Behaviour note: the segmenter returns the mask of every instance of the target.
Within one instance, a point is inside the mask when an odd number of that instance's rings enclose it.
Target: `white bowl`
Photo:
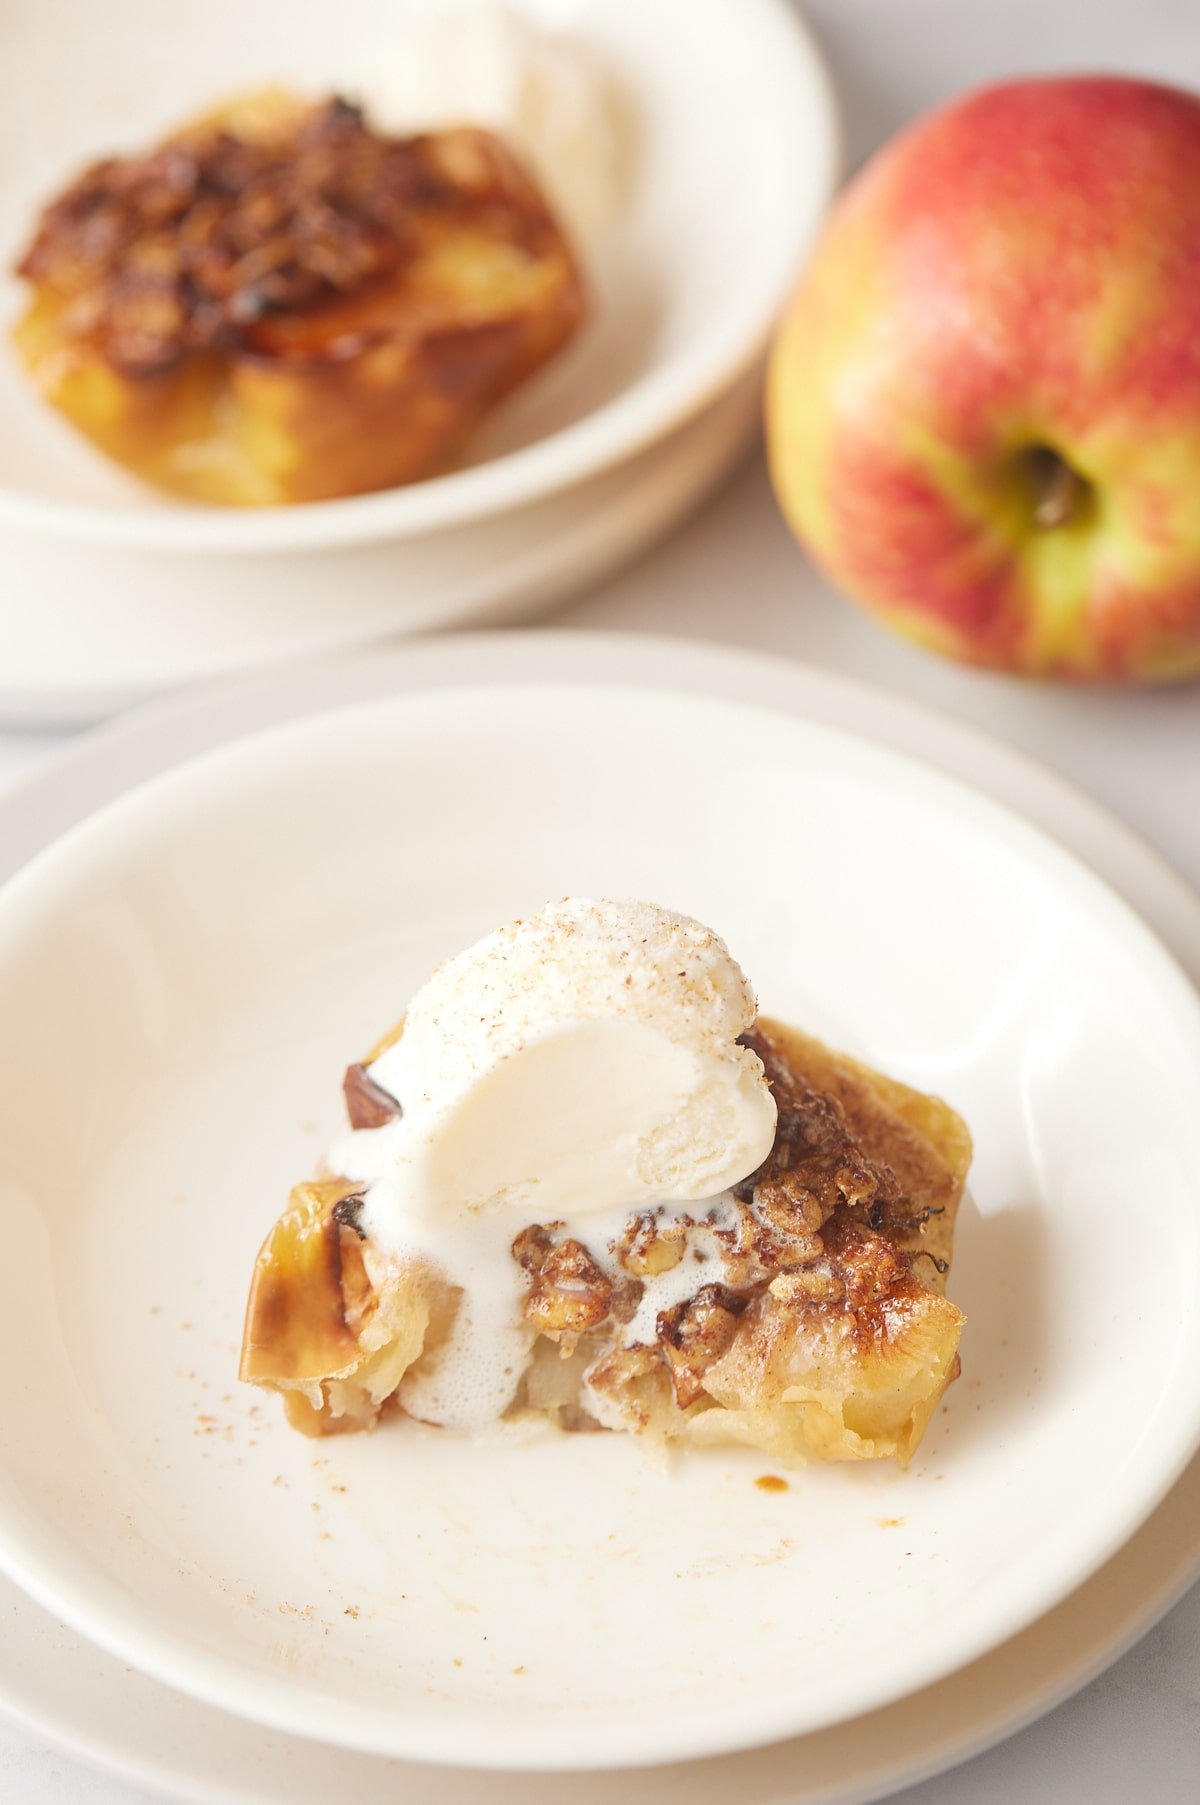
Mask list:
[[[0,365],[0,528],[75,540],[209,555],[322,548],[404,538],[475,521],[543,498],[628,459],[692,417],[754,367],[831,191],[837,161],[834,106],[827,77],[787,0],[604,0],[522,0],[521,11],[593,43],[612,77],[629,133],[627,200],[623,217],[595,254],[596,317],[574,349],[498,418],[469,468],[420,484],[355,498],[266,511],[177,505],[132,482],[75,439],[35,398],[10,355]],[[86,161],[115,148],[141,146],[224,95],[272,83],[318,92],[386,89],[390,36],[403,57],[409,41],[399,28],[430,0],[340,0],[335,11],[277,0],[119,0],[96,10],[51,0],[21,9],[8,27],[0,88],[6,126],[6,173],[0,203],[0,243],[16,254],[40,202]],[[9,278],[0,309],[15,312],[18,284]]]
[[[720,477],[752,434],[762,350],[772,320],[832,188],[837,157],[834,100],[817,55],[786,0],[658,0],[525,0],[522,11],[593,46],[628,120],[627,207],[591,255],[598,308],[579,343],[495,419],[468,468],[438,480],[344,501],[260,512],[181,506],[132,481],[88,447],[34,395],[3,340],[3,322],[20,308],[19,283],[0,277],[0,717],[25,721],[83,721],[178,684],[429,628],[526,617],[609,572],[668,528]],[[95,12],[50,0],[10,20],[0,83],[8,130],[0,203],[0,246],[15,254],[41,201],[98,150],[143,144],[214,97],[271,80],[390,96],[425,0],[347,0],[335,14],[273,0],[219,0],[199,10],[178,0],[122,0]],[[459,0],[433,9],[443,21]]]
[[[0,899],[0,1195],[7,1249],[0,1271],[0,1561],[45,1606],[132,1664],[195,1696],[290,1732],[386,1754],[472,1765],[604,1766],[698,1755],[830,1724],[932,1683],[1033,1621],[1117,1550],[1183,1468],[1200,1436],[1200,1007],[1185,978],[1128,908],[1050,841],[960,785],[854,737],[754,707],[637,688],[517,683],[417,695],[315,718],[196,761],[109,808],[37,861]],[[810,1025],[961,1106],[978,1141],[951,1289],[968,1314],[963,1373],[914,1465],[807,1470],[781,1495],[756,1489],[762,1458],[731,1452],[658,1466],[625,1437],[455,1439],[407,1423],[313,1447],[232,1378],[246,1278],[261,1233],[336,1126],[340,1065],[392,1018],[433,961],[498,921],[566,890],[649,895],[699,914],[726,932],[771,1011]]]

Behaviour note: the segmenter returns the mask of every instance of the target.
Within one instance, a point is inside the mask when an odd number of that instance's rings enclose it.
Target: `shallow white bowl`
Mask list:
[[[607,574],[666,530],[727,470],[755,428],[757,373],[768,328],[831,191],[837,157],[833,96],[817,56],[786,0],[659,0],[517,0],[521,13],[593,45],[628,119],[627,208],[593,253],[596,315],[576,346],[500,414],[476,447],[474,466],[442,479],[367,497],[270,512],[178,505],[129,479],[84,444],[32,393],[5,342],[4,324],[21,306],[20,284],[0,272],[0,718],[34,722],[87,720],[180,684],[440,626],[524,619]],[[58,0],[18,0],[7,21],[0,89],[8,131],[0,197],[0,267],[24,240],[39,202],[97,150],[144,143],[215,96],[271,80],[366,93],[396,107],[416,18],[460,11],[459,0],[347,0],[335,14],[275,0],[216,0],[199,11],[176,0],[120,0],[99,12]]]
[[[837,159],[834,101],[822,67],[788,0],[566,0],[520,0],[519,11],[594,45],[610,75],[628,126],[627,197],[623,215],[594,254],[595,317],[574,348],[500,415],[477,447],[473,466],[435,480],[358,498],[272,510],[217,509],[176,504],[129,480],[75,438],[33,395],[10,354],[0,360],[0,527],[76,540],[201,554],[291,551],[421,535],[529,504],[631,457],[694,415],[753,368],[831,191]],[[452,0],[340,0],[335,11],[277,0],[121,0],[94,10],[63,0],[19,0],[7,26],[0,95],[6,126],[6,166],[0,198],[0,246],[15,256],[41,203],[86,161],[121,147],[138,147],[226,95],[274,83],[312,92],[388,93],[388,56],[408,57],[412,15],[450,10]],[[20,285],[6,277],[0,319],[17,311]]]
[[[608,680],[753,701],[835,725],[851,719],[875,741],[954,769],[1059,837],[1137,906],[1196,980],[1200,975],[1200,898],[1118,822],[1035,764],[899,697],[794,662],[680,640],[545,631],[528,634],[450,635],[376,653],[272,673],[157,708],[79,743],[0,803],[0,879],[10,874],[69,827],[136,784],[233,737],[346,702],[487,682]],[[577,1805],[782,1805],[859,1805],[946,1768],[1022,1727],[1088,1683],[1164,1615],[1200,1573],[1200,1457],[1195,1457],[1168,1495],[1117,1554],[1057,1607],[980,1659],[913,1696],[810,1735],[711,1760],[576,1775],[570,1790]],[[66,1629],[9,1580],[0,1576],[0,1708],[36,1736],[165,1797],[224,1805],[319,1805],[352,1794],[358,1805],[396,1805],[398,1792],[425,1805],[561,1805],[561,1776],[406,1764],[263,1731],[148,1678]],[[1153,1659],[1127,1675],[1130,1736],[1153,1740]],[[1036,1747],[1012,1755],[1016,1769],[1037,1767]]]
[[[378,1752],[477,1765],[612,1765],[700,1754],[828,1724],[930,1683],[1035,1619],[1114,1552],[1182,1470],[1200,1431],[1200,1010],[1186,980],[1138,920],[1083,868],[999,807],[895,754],[768,710],[611,686],[514,686],[442,691],[321,717],[210,756],[133,794],[40,858],[0,898],[0,1197],[7,1242],[0,1282],[0,1559],[37,1599],[126,1660],[194,1695],[279,1728]],[[335,1130],[339,1067],[397,1012],[434,960],[495,922],[564,890],[647,894],[700,914],[725,930],[771,1010],[823,1030],[963,1108],[979,1146],[952,1285],[968,1316],[964,1374],[913,1467],[810,1470],[778,1496],[754,1488],[764,1461],[731,1453],[657,1467],[626,1439],[498,1436],[478,1446],[409,1425],[313,1447],[232,1380],[245,1276],[284,1191]]]

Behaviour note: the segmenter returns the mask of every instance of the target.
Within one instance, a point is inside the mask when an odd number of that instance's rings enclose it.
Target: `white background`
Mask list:
[[[1200,686],[1161,692],[1091,693],[1031,687],[956,670],[889,639],[820,583],[791,543],[775,512],[760,458],[756,456],[717,499],[665,546],[604,591],[562,610],[557,624],[675,633],[775,650],[873,681],[954,714],[1033,755],[1110,806],[1196,884],[1200,886]],[[820,36],[845,105],[850,167],[915,111],[964,86],[1023,70],[1108,68],[1155,74],[1200,88],[1200,5],[1197,0],[810,0],[806,10]],[[1005,1805],[1020,1795],[1061,1805],[1119,1805],[1144,1798],[1161,1805],[1192,1805],[1200,1773],[1200,1587],[1131,1653],[1081,1695],[1014,1739],[954,1772],[900,1795],[910,1805]],[[134,1805],[145,1793],[91,1773],[0,1722],[0,1799],[7,1805]],[[0,732],[0,789],[48,755],[59,741],[52,736]]]

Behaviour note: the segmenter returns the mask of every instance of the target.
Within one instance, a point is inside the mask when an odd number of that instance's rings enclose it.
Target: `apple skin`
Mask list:
[[[771,479],[788,522],[832,580],[905,635],[977,666],[1089,682],[1164,679],[1200,674],[1200,98],[1165,86],[1119,77],[1016,81],[971,94],[892,139],[843,192],[781,325],[772,354],[766,395]]]

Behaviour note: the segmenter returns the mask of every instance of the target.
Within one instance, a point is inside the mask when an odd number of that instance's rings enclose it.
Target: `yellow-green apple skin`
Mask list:
[[[780,327],[768,372],[767,427],[772,478],[785,516],[831,579],[902,633],[974,665],[1051,677],[1099,681],[1162,679],[1200,674],[1200,98],[1160,85],[1117,77],[1017,81],[976,93],[921,121],[883,148],[843,193]]]

